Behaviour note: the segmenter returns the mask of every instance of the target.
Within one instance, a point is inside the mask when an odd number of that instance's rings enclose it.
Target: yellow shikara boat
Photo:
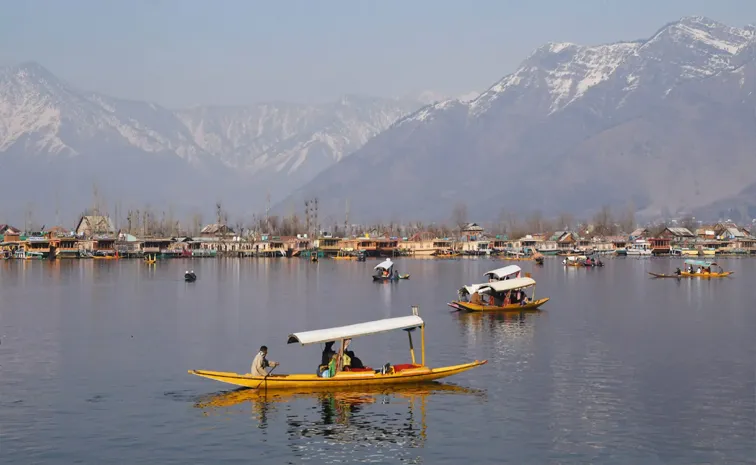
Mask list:
[[[449,303],[448,306],[460,310],[475,312],[488,311],[521,312],[526,311],[534,311],[550,300],[549,298],[535,299],[535,292],[536,281],[529,277],[518,277],[499,281],[465,286],[458,291],[460,299]],[[533,287],[532,299],[521,302],[511,303],[514,291],[517,291]],[[464,296],[470,296],[470,301],[464,300]]]
[[[433,257],[438,258],[455,258],[461,256],[461,254],[453,251],[438,251],[432,255]]]
[[[333,257],[333,259],[338,260],[356,260],[357,258],[356,256],[352,255],[346,251],[342,249],[341,251],[340,249],[336,256]]]
[[[324,378],[314,374],[270,374],[264,377],[238,373],[200,370],[188,370],[191,374],[238,386],[265,389],[333,389],[357,386],[383,386],[426,383],[457,374],[485,364],[486,360],[438,368],[430,368],[425,365],[425,346],[424,342],[425,322],[417,315],[417,307],[413,307],[413,315],[386,319],[340,327],[289,334],[288,343],[298,343],[304,345],[336,341],[341,341],[342,352],[345,340],[357,337],[395,330],[406,330],[409,338],[411,363],[384,367],[381,371],[370,368],[346,370],[338,369],[334,377]],[[411,331],[420,328],[421,346],[421,363],[416,363]],[[338,353],[340,361],[342,353]]]
[[[728,277],[734,273],[733,271],[724,271],[720,266],[713,262],[687,259],[684,263],[684,270],[700,270],[700,272],[683,271],[678,268],[674,274],[667,274],[648,272],[653,278],[699,278],[704,279]],[[719,271],[710,271],[713,266],[719,267]]]
[[[156,262],[156,257],[153,255],[151,258],[148,254],[144,259],[144,263],[149,265],[157,263]]]

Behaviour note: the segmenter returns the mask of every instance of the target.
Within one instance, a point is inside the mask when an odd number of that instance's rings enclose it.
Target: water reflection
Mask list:
[[[523,312],[456,312],[452,313],[453,317],[459,324],[463,334],[470,340],[474,342],[476,340],[483,337],[494,336],[505,336],[509,338],[515,338],[532,337],[535,326],[534,322],[544,313],[537,311],[525,311]]]
[[[199,399],[194,405],[208,416],[221,413],[246,413],[247,409],[241,407],[249,403],[258,428],[265,429],[272,427],[280,419],[284,420],[289,447],[294,455],[311,459],[316,457],[326,462],[381,461],[388,458],[413,463],[419,463],[419,457],[410,457],[412,450],[423,447],[427,438],[427,406],[429,398],[440,395],[461,395],[485,401],[486,391],[442,383],[430,383],[422,385],[391,388],[359,388],[319,392],[259,391],[251,389],[242,389],[210,395]],[[285,418],[279,418],[279,410],[285,411]]]

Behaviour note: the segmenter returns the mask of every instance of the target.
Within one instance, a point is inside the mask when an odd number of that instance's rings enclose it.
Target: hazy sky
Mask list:
[[[647,38],[666,23],[690,15],[704,15],[737,27],[756,22],[756,0],[469,0],[465,1],[425,0],[342,1],[164,0],[139,1],[69,0],[0,0],[0,65],[35,60],[78,87],[122,97],[154,101],[171,107],[205,103],[244,104],[263,100],[322,101],[347,93],[398,96],[430,90],[449,95],[483,90],[508,73],[535,48],[547,41],[566,41],[588,44]]]

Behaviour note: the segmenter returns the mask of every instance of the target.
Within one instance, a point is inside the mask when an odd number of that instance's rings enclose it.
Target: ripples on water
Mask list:
[[[756,445],[755,405],[756,315],[755,260],[730,260],[725,267],[736,270],[735,279],[703,281],[650,280],[645,271],[670,271],[675,264],[667,260],[609,260],[602,270],[565,269],[552,259],[541,269],[524,264],[538,282],[538,294],[553,298],[539,314],[460,314],[444,306],[461,284],[477,282],[484,272],[502,263],[494,260],[397,260],[400,272],[411,272],[412,280],[381,285],[369,281],[370,263],[206,259],[191,262],[199,281],[188,285],[181,278],[187,263],[171,260],[150,268],[138,262],[0,263],[0,451],[6,463],[291,463],[590,463],[629,464],[754,463]],[[187,375],[188,368],[246,371],[258,346],[265,343],[287,372],[311,372],[321,349],[284,344],[287,333],[407,314],[416,303],[427,324],[427,363],[433,367],[486,358],[489,364],[429,386],[380,391],[289,393],[223,390],[229,386]],[[363,361],[372,366],[407,361],[406,337],[402,332],[354,340],[352,346]]]

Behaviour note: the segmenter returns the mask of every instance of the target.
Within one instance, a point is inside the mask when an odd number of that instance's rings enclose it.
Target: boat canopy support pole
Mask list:
[[[424,335],[425,325],[421,326],[421,362],[424,367],[425,365],[425,340]]]
[[[340,346],[338,354],[338,357],[336,365],[336,371],[338,372],[343,371],[343,357],[345,349],[344,345],[345,341],[344,339],[340,339]]]
[[[416,361],[415,356],[413,344],[412,340],[412,336],[410,331],[407,331],[408,336],[409,340],[409,345],[412,363],[414,365]]]

